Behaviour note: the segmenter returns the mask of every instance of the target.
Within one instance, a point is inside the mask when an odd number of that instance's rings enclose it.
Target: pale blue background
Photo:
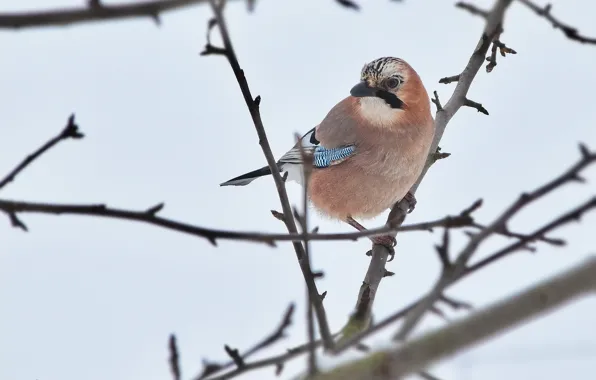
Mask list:
[[[61,128],[72,111],[86,136],[85,140],[63,142],[2,191],[1,197],[35,201],[82,203],[106,202],[115,207],[143,209],[165,200],[163,215],[204,226],[283,232],[283,225],[271,217],[269,209],[280,209],[272,179],[262,179],[245,188],[219,188],[219,182],[265,164],[256,134],[230,68],[223,57],[200,57],[210,10],[206,5],[164,15],[160,29],[147,19],[17,31],[0,31],[0,175]],[[261,245],[221,241],[216,249],[206,241],[140,224],[82,217],[22,215],[30,233],[11,228],[5,216],[0,217],[0,380],[81,380],[168,379],[167,338],[172,331],[178,335],[185,379],[201,371],[201,358],[227,360],[222,344],[245,348],[274,328],[290,300],[299,304],[290,337],[269,353],[279,352],[304,340],[304,284],[290,244],[273,249]],[[488,108],[489,117],[463,108],[449,125],[441,146],[453,155],[432,169],[417,194],[419,203],[409,222],[423,221],[458,212],[482,196],[486,205],[475,215],[485,223],[524,190],[530,190],[566,168],[578,158],[577,143],[582,140],[596,150],[596,109],[594,105],[596,47],[571,42],[520,4],[514,3],[508,12],[503,40],[519,53],[502,59],[491,75],[481,70],[468,95]],[[233,42],[254,94],[262,95],[261,113],[275,154],[280,155],[293,144],[293,134],[313,128],[357,81],[363,63],[388,54],[406,59],[417,69],[430,93],[436,89],[445,102],[455,85],[438,85],[438,78],[458,73],[465,65],[483,28],[483,20],[453,7],[453,1],[359,1],[364,9],[358,13],[341,8],[333,0],[261,1],[253,15],[239,2],[229,4],[227,13]],[[520,378],[591,378],[596,364],[595,301],[590,298],[536,321],[431,369],[445,380]],[[541,245],[538,254],[519,253],[458,284],[448,293],[482,306],[576,263],[594,251],[595,214],[554,234],[571,242],[563,249]],[[397,259],[387,267],[397,275],[382,282],[375,306],[375,318],[381,318],[428,290],[440,270],[433,248],[441,234],[411,233],[399,236]],[[369,260],[365,255],[369,242],[314,243],[314,266],[326,272],[318,287],[328,292],[325,304],[332,329],[341,328],[352,309]],[[590,169],[588,185],[572,185],[520,214],[510,228],[524,232],[593,195],[596,169]],[[586,34],[596,36],[594,1],[556,1],[554,13]],[[12,0],[0,3],[1,12],[81,5],[81,1]],[[322,231],[350,231],[349,226],[312,217]],[[273,379],[273,368],[248,374],[244,379]],[[286,368],[286,378],[305,366],[300,358]],[[300,187],[289,185],[292,203],[301,203]],[[419,332],[444,322],[430,315]],[[486,254],[503,240],[495,239],[481,251]],[[385,214],[367,225],[376,226],[384,222]],[[475,1],[488,9],[492,1]]]

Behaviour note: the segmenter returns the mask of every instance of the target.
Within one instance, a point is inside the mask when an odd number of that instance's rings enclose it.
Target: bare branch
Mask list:
[[[169,360],[171,372],[172,372],[173,380],[181,380],[181,372],[179,362],[179,354],[176,341],[176,336],[172,333],[169,338],[169,345],[168,343],[169,348],[170,356]]]
[[[460,74],[456,75],[448,77],[444,77],[439,80],[439,83],[444,84],[448,84],[454,82],[458,82],[460,79]]]
[[[210,363],[204,366],[203,372],[195,378],[198,380],[204,379],[229,368],[236,366],[235,373],[239,374],[254,368],[245,362],[247,358],[264,349],[276,343],[280,340],[286,337],[286,331],[291,324],[294,311],[295,311],[295,306],[292,302],[287,308],[278,327],[274,331],[245,352],[241,354],[238,349],[234,349],[227,345],[223,345],[227,354],[231,357],[232,361],[222,364]],[[312,344],[316,346],[316,342]]]
[[[462,214],[454,216],[449,216],[432,221],[413,224],[390,228],[386,226],[361,232],[341,233],[324,233],[313,232],[305,234],[304,233],[272,234],[257,232],[242,232],[214,229],[193,225],[167,218],[157,215],[165,206],[163,202],[142,211],[113,208],[103,204],[55,204],[15,201],[0,199],[0,210],[8,214],[11,219],[13,226],[26,230],[25,224],[17,218],[17,213],[34,213],[64,215],[80,215],[125,220],[145,223],[170,230],[204,238],[214,244],[219,240],[230,240],[262,243],[274,247],[276,242],[281,241],[299,242],[306,240],[328,241],[351,240],[355,241],[361,238],[380,235],[395,231],[399,232],[430,231],[437,227],[456,228],[481,226],[470,215]],[[283,222],[283,214],[271,211],[276,215],[280,215]]]
[[[351,0],[336,0],[337,3],[343,7],[347,9],[351,9],[357,11],[361,10],[360,9],[360,7],[358,4]]]
[[[576,41],[582,43],[592,44],[596,44],[596,38],[593,38],[580,35],[578,29],[570,26],[561,22],[557,19],[551,14],[552,6],[550,3],[541,8],[532,1],[528,0],[518,0],[525,5],[533,11],[539,16],[544,18],[551,23],[554,28],[559,29],[565,34],[565,36],[571,40]]]
[[[453,94],[446,104],[436,113],[435,124],[435,135],[429,152],[435,152],[443,135],[448,123],[458,110],[465,105],[468,91],[475,77],[483,63],[488,50],[495,36],[502,28],[502,23],[505,11],[513,0],[497,0],[492,10],[488,13],[484,30],[477,46],[463,71],[455,78],[458,82]],[[373,304],[377,290],[384,273],[384,269],[389,255],[388,250],[380,245],[373,245],[371,261],[357,299],[356,310],[366,310],[366,313],[355,313],[348,322],[356,326],[368,327]],[[404,198],[393,206],[387,220],[386,225],[393,227],[402,225],[411,206],[408,199]],[[414,195],[426,173],[434,161],[431,154],[423,171],[417,181],[408,192]],[[354,321],[355,316],[360,316],[362,320]]]
[[[65,127],[58,135],[52,138],[34,152],[29,155],[1,180],[0,181],[0,190],[15,179],[17,175],[25,169],[25,168],[42,155],[63,140],[72,139],[81,139],[85,136],[79,131],[79,127],[75,123],[75,117],[73,113],[69,118]]]
[[[455,7],[465,10],[469,12],[473,15],[479,16],[485,19],[488,17],[489,12],[485,10],[481,9],[474,5],[466,2],[460,1],[455,4]]]
[[[508,47],[502,42],[499,39],[502,32],[495,38],[493,42],[490,56],[485,59],[489,62],[486,67],[487,74],[491,72],[497,64],[497,52],[498,50],[502,57],[506,57],[507,54],[517,54],[516,51]]]
[[[475,102],[469,99],[465,98],[464,101],[463,105],[468,107],[475,108],[477,111],[482,113],[486,115],[489,115],[489,112],[483,106],[481,103]]]
[[[566,270],[551,278],[472,314],[445,327],[426,334],[403,346],[397,345],[391,348],[376,352],[364,358],[347,363],[316,377],[311,380],[333,380],[337,379],[366,380],[373,378],[379,380],[400,379],[412,373],[423,370],[434,363],[480,343],[486,339],[562,306],[585,295],[596,293],[596,257],[593,256],[570,269]]]
[[[434,97],[430,99],[435,105],[437,109],[437,112],[441,111],[443,109],[441,104],[439,98],[437,91],[433,91],[433,93]]]
[[[529,193],[524,193],[488,226],[473,236],[450,267],[445,267],[441,276],[431,291],[409,314],[394,337],[397,341],[405,339],[422,318],[426,311],[430,309],[443,295],[445,289],[459,279],[466,273],[469,260],[479,247],[489,236],[503,230],[511,218],[528,205],[566,184],[575,181],[581,171],[596,161],[596,153],[591,153],[585,146],[580,145],[581,158],[574,165],[560,175]],[[555,228],[572,220],[577,220],[583,213],[596,207],[596,196],[587,202],[529,235],[497,253],[492,256],[498,258],[526,246],[530,242],[544,236],[548,232]]]
[[[159,15],[165,12],[202,4],[209,0],[149,0],[126,4],[105,5],[98,2],[94,6],[28,12],[0,14],[0,29],[14,29],[44,27],[55,26],[63,26],[75,24],[122,19],[142,17],[148,17],[154,20],[157,25],[160,25]]]
[[[209,0],[213,12],[224,44],[225,55],[236,78],[255,127],[259,139],[259,143],[265,156],[275,182],[282,207],[284,222],[289,232],[293,234],[298,232],[284,184],[271,149],[268,140],[261,118],[259,109],[260,97],[253,99],[247,80],[235,54],[223,15],[223,7],[219,7],[214,0]],[[320,333],[326,348],[332,347],[333,343],[324,307],[307,260],[305,260],[305,251],[302,243],[294,242],[293,244],[299,264],[312,299],[317,317]]]
[[[302,214],[297,218],[300,222],[303,234],[305,237],[309,232],[308,224],[308,191],[310,179],[312,172],[312,158],[306,153],[302,144],[301,136],[295,133],[295,138],[300,151],[301,158],[303,163],[302,167],[303,185],[303,209]],[[313,312],[313,308],[315,300],[312,299],[312,294],[307,288],[307,336],[310,349],[308,353],[308,376],[314,376],[318,371],[315,342],[315,324]],[[316,277],[311,268],[310,246],[308,238],[304,238],[304,243],[305,259],[310,270],[310,275],[313,282]]]
[[[525,236],[525,240],[514,243],[507,246],[475,264],[466,268],[464,272],[460,274],[458,278],[445,286],[444,291],[452,285],[487,265],[505,257],[510,254],[517,251],[522,247],[526,245],[528,241],[535,240],[540,236],[552,231],[580,218],[586,213],[592,210],[596,210],[596,197],[595,197],[567,212],[541,227],[532,233]],[[410,304],[386,318],[376,323],[367,329],[347,339],[337,346],[334,352],[339,353],[361,341],[365,338],[392,324],[410,313],[419,305],[426,301],[428,296],[425,296]],[[436,300],[446,300],[443,292],[437,294]],[[439,310],[435,308],[434,304],[427,310],[435,312]],[[455,301],[461,303],[462,301]]]

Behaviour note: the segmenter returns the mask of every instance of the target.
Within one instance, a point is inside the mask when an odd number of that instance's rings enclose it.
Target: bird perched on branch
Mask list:
[[[300,144],[311,160],[312,168],[307,190],[311,203],[322,213],[332,218],[342,220],[360,231],[367,230],[353,218],[367,219],[377,216],[406,196],[415,203],[415,198],[409,191],[423,170],[434,135],[434,126],[428,94],[417,72],[404,60],[391,57],[383,57],[366,64],[361,71],[360,82],[351,89],[350,95],[334,106],[319,125],[307,132],[296,145],[279,159],[277,163],[280,171],[289,173],[287,179],[303,184],[302,154]],[[270,168],[266,166],[224,182],[220,186],[244,186],[259,177],[271,174]],[[392,236],[378,236],[372,238],[373,242],[391,247],[396,243]]]

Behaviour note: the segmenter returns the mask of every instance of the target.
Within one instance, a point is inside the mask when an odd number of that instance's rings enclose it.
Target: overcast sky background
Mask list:
[[[17,31],[0,30],[0,176],[62,128],[73,111],[86,139],[63,142],[2,191],[1,198],[50,202],[87,203],[105,202],[114,207],[142,209],[165,201],[164,216],[200,225],[238,230],[284,231],[284,226],[268,212],[280,208],[273,180],[267,177],[242,188],[219,188],[218,183],[265,164],[257,136],[233,75],[223,56],[200,57],[210,10],[206,5],[163,15],[160,29],[147,19]],[[215,248],[208,241],[140,224],[71,216],[21,215],[30,233],[11,228],[7,218],[0,216],[0,380],[168,380],[167,337],[173,331],[178,337],[184,378],[192,377],[201,370],[201,358],[228,361],[222,345],[245,348],[275,328],[290,301],[298,304],[290,337],[266,353],[278,353],[305,340],[303,279],[290,244],[274,249],[257,244],[221,241]],[[488,222],[522,191],[531,190],[576,162],[580,140],[596,150],[596,110],[594,102],[596,47],[572,42],[520,4],[514,3],[507,14],[503,41],[519,53],[501,59],[491,75],[481,70],[468,96],[484,104],[491,116],[462,108],[450,124],[440,147],[453,155],[432,168],[417,193],[418,206],[407,222],[420,222],[459,212],[481,196],[485,204],[475,215],[480,222]],[[365,62],[388,55],[404,58],[419,72],[430,94],[435,89],[445,102],[455,85],[439,85],[437,79],[461,72],[473,50],[485,22],[453,7],[452,0],[361,1],[362,12],[348,11],[330,0],[277,1],[261,0],[252,15],[237,1],[226,7],[231,36],[254,95],[262,95],[261,112],[274,154],[281,155],[293,144],[293,133],[306,131],[318,123],[335,103],[347,96]],[[432,368],[433,373],[445,380],[524,378],[587,378],[593,374],[596,355],[595,302],[591,297],[537,320]],[[518,253],[459,283],[448,294],[483,306],[573,265],[596,251],[594,236],[595,214],[554,234],[570,241],[564,249],[541,245],[538,254]],[[418,232],[399,235],[396,259],[387,266],[397,274],[381,283],[374,310],[377,320],[423,294],[433,283],[440,268],[433,247],[441,235]],[[341,329],[352,309],[370,258],[365,256],[369,241],[313,243],[314,267],[326,273],[317,286],[328,293],[325,304],[332,330]],[[521,213],[510,227],[525,232],[594,195],[596,169],[587,170],[588,185],[571,185]],[[594,1],[555,1],[554,14],[589,36],[596,36]],[[0,2],[0,12],[81,5],[82,1],[10,0]],[[311,216],[322,232],[351,231],[349,226]],[[444,321],[429,315],[416,333],[444,325]],[[273,379],[273,368],[244,375],[244,379]],[[305,361],[297,358],[284,372],[285,379],[303,368]],[[300,188],[294,184],[287,186],[293,204],[301,202]],[[493,238],[479,253],[485,256],[505,241]],[[464,240],[458,232],[454,237],[454,253]],[[383,224],[386,214],[366,224],[373,227]],[[474,1],[487,9],[493,1]]]

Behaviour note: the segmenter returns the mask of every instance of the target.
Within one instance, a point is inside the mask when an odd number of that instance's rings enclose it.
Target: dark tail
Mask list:
[[[229,180],[220,184],[220,186],[244,186],[250,183],[257,178],[271,174],[270,168],[267,166],[261,168],[244,174]]]

